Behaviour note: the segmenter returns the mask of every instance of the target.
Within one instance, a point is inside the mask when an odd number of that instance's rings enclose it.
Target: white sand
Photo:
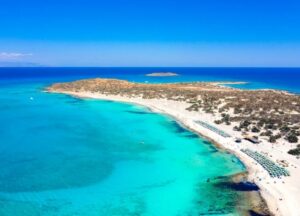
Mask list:
[[[265,199],[270,210],[274,215],[291,216],[300,216],[300,160],[291,155],[287,154],[287,150],[291,148],[291,144],[289,144],[284,141],[280,143],[272,144],[266,141],[256,145],[244,140],[240,143],[234,143],[235,137],[242,137],[240,132],[234,131],[232,130],[233,126],[219,125],[214,124],[214,120],[217,118],[211,114],[196,112],[192,112],[185,110],[189,105],[184,102],[172,101],[164,99],[149,99],[135,98],[113,95],[108,95],[86,92],[82,92],[78,93],[74,92],[63,92],[74,96],[99,99],[133,103],[145,106],[155,112],[167,114],[171,116],[190,129],[212,140],[235,154],[245,165],[249,173],[249,181],[255,182],[261,189],[261,196]],[[267,172],[251,158],[239,150],[242,148],[248,148],[255,151],[268,153],[271,160],[276,161],[277,159],[281,160],[285,160],[290,164],[287,168],[291,175],[290,177],[275,178],[271,178]],[[233,136],[230,138],[224,138],[209,130],[195,123],[194,120],[202,120],[226,132]]]

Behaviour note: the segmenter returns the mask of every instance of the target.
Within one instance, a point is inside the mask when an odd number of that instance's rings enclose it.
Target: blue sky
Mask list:
[[[0,15],[0,65],[18,65],[75,66],[254,66],[274,66],[293,67],[300,66],[300,2],[295,0],[176,0],[72,0],[25,0],[1,0]]]

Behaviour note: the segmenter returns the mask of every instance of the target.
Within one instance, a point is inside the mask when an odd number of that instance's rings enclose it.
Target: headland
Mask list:
[[[259,186],[261,195],[265,199],[272,214],[295,216],[299,215],[298,207],[300,203],[300,184],[299,180],[300,176],[299,144],[300,128],[300,96],[287,93],[283,91],[267,90],[241,90],[222,86],[223,82],[206,82],[159,84],[150,84],[134,83],[123,80],[109,79],[88,79],[73,82],[52,84],[47,90],[50,92],[63,93],[79,97],[100,99],[139,104],[148,107],[155,112],[168,114],[190,129],[204,136],[235,154],[246,165],[248,172],[248,180]]]

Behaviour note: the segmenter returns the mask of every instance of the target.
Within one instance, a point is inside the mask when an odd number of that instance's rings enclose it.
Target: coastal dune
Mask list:
[[[145,106],[156,112],[169,115],[188,128],[208,138],[218,145],[234,153],[247,167],[249,181],[253,182],[259,186],[261,194],[273,215],[294,216],[300,215],[298,208],[300,204],[300,171],[300,161],[296,156],[286,153],[291,149],[296,147],[297,142],[290,142],[290,133],[280,133],[282,127],[287,125],[294,131],[297,139],[297,125],[299,119],[300,101],[299,96],[271,90],[259,91],[250,91],[234,89],[221,86],[223,82],[213,83],[189,83],[167,84],[137,84],[122,80],[102,79],[92,79],[66,83],[60,83],[50,86],[47,91],[72,95],[77,97],[116,101],[137,104]],[[246,149],[256,152],[287,172],[287,176],[280,176],[272,177],[269,171],[256,160],[245,153]],[[268,128],[271,120],[276,122],[277,129]],[[267,121],[264,127],[259,127],[258,122]],[[268,131],[272,131],[272,135],[264,136]],[[261,133],[255,132],[257,128]],[[257,144],[252,142],[258,140]],[[251,118],[256,120],[251,122]],[[243,125],[247,122],[247,127]]]

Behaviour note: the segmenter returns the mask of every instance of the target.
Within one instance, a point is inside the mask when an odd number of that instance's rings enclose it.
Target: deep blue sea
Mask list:
[[[146,108],[130,104],[88,99],[80,99],[61,94],[51,94],[43,91],[46,86],[52,83],[94,77],[119,78],[137,82],[223,81],[245,81],[250,83],[240,87],[247,88],[277,88],[299,93],[300,69],[276,69],[156,68],[0,68],[0,216],[7,216],[79,216],[183,216],[206,215],[239,215],[241,210],[247,210],[248,206],[243,193],[221,186],[219,182],[228,181],[230,176],[246,170],[236,157],[215,147],[211,143],[187,130],[169,117],[153,113]],[[158,71],[173,72],[180,73],[179,77],[146,77],[144,74]]]
[[[18,82],[25,79],[33,82],[37,80],[42,80],[46,82],[50,82],[54,80],[69,81],[78,79],[99,77],[124,79],[137,82],[152,82],[156,83],[165,82],[177,82],[200,81],[238,81],[247,82],[247,84],[233,86],[246,89],[261,89],[268,88],[284,90],[296,93],[300,93],[300,68],[0,68],[0,80],[6,80],[14,81]],[[146,77],[145,74],[154,72],[174,72],[179,74],[181,76],[171,77]]]

